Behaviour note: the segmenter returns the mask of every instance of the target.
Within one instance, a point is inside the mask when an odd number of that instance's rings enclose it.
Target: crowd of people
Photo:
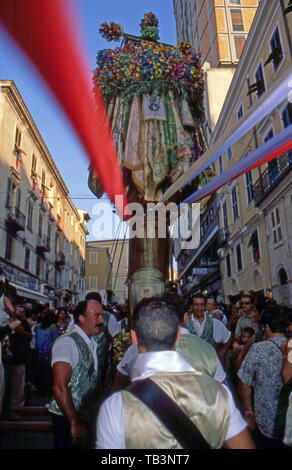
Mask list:
[[[5,279],[0,276],[0,339],[2,352],[0,362],[0,404],[1,420],[19,420],[18,409],[24,406],[29,394],[47,395],[49,411],[53,421],[54,448],[96,448],[100,449],[175,448],[271,448],[292,449],[292,393],[292,309],[278,304],[273,299],[242,294],[238,303],[227,306],[218,298],[198,294],[187,300],[173,293],[167,293],[164,297],[145,299],[138,304],[130,317],[128,302],[104,306],[99,292],[89,292],[84,300],[75,305],[50,308],[50,304],[21,303]],[[158,401],[160,405],[159,411],[155,405]]]

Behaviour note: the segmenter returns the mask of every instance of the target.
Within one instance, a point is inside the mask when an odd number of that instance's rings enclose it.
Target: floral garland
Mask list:
[[[170,90],[188,95],[191,100],[196,102],[196,108],[202,108],[204,86],[202,69],[200,63],[200,54],[195,52],[190,44],[183,41],[179,42],[178,46],[169,46],[159,43],[143,40],[139,43],[128,42],[125,46],[114,49],[105,49],[98,52],[97,59],[97,67],[94,73],[94,81],[101,91],[107,101],[116,95],[125,97],[144,93],[165,92]]]
[[[114,337],[113,342],[113,362],[115,366],[121,361],[126,351],[131,344],[132,344],[130,332],[126,329],[124,328]]]
[[[103,22],[100,27],[99,29],[99,33],[100,33],[102,37],[108,41],[119,41],[121,37],[122,37],[124,33],[123,28],[119,24],[112,22],[109,25],[107,22]]]

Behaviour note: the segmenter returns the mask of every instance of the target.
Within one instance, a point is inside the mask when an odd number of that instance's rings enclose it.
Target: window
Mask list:
[[[230,4],[241,5],[241,0],[229,0],[229,2]]]
[[[6,236],[6,240],[5,255],[5,259],[9,261],[11,261],[12,257],[13,241],[13,237],[7,231]]]
[[[291,125],[292,123],[292,103],[288,103],[288,104],[283,111],[282,114],[283,125],[284,129]]]
[[[282,239],[283,238],[282,233],[280,215],[280,213],[278,208],[276,208],[273,212],[272,210],[271,217],[272,231],[273,243],[275,244],[279,243]]]
[[[292,103],[288,103],[288,104],[285,108],[282,113],[282,117],[283,125],[284,129],[285,129],[292,124]],[[288,151],[287,154],[287,160],[290,165],[292,165],[292,151]]]
[[[15,207],[18,209],[20,209],[21,199],[21,191],[19,187],[16,192],[16,196]]]
[[[50,249],[51,243],[51,241],[52,227],[50,223],[48,224],[47,233],[47,238],[48,246]]]
[[[255,78],[257,86],[257,94],[258,98],[264,93],[265,89],[264,74],[262,64],[260,63],[257,69],[255,74]]]
[[[241,104],[238,110],[237,114],[237,118],[238,120],[242,118],[243,116],[243,105]]]
[[[37,164],[37,160],[34,154],[32,156],[32,163],[31,170],[32,174],[34,174],[35,176],[36,172]]]
[[[39,216],[39,222],[38,233],[39,237],[42,237],[43,229],[43,217],[41,213]]]
[[[271,52],[269,59],[273,62],[273,66],[274,72],[276,72],[283,57],[283,51],[280,36],[279,30],[278,26],[277,26],[274,32],[270,41],[270,48]]]
[[[250,171],[245,174],[246,186],[247,198],[247,202],[249,206],[254,200],[254,188],[252,176],[252,172]]]
[[[7,186],[6,203],[6,207],[10,207],[12,202],[12,195],[13,187],[11,178],[8,178]]]
[[[278,181],[279,177],[279,172],[278,157],[273,160],[269,162],[268,163],[268,172],[269,182],[271,186],[276,182]],[[272,139],[274,137],[274,133],[273,129],[271,129],[266,136],[264,140],[265,143]]]
[[[246,38],[245,36],[234,36],[235,49],[236,53],[236,58],[239,59],[242,53],[244,46],[245,46]]]
[[[97,288],[97,276],[90,276],[89,279],[89,289],[92,290],[96,290]]]
[[[227,230],[229,226],[228,219],[228,214],[226,201],[224,201],[224,203],[222,205],[223,224],[225,232]]]
[[[36,262],[36,275],[39,276],[40,276],[41,270],[41,259],[39,255],[37,255]]]
[[[20,149],[21,141],[21,133],[18,128],[16,128],[15,139],[15,147],[16,149]]]
[[[236,247],[236,252],[237,268],[237,272],[241,272],[243,270],[242,255],[241,244],[238,244]]]
[[[231,192],[232,202],[233,220],[235,223],[239,218],[238,202],[237,193],[237,189],[236,185],[232,188]]]
[[[230,162],[232,158],[233,154],[232,153],[232,147],[229,147],[227,151],[227,154],[228,162]]]
[[[42,170],[41,185],[42,194],[45,195],[46,189],[45,182],[46,184],[46,175],[44,170]]]
[[[46,263],[45,275],[45,279],[47,283],[49,280],[49,274],[50,270],[49,269],[49,265],[50,264]]]
[[[258,231],[256,230],[253,232],[252,232],[248,246],[252,248],[252,254],[253,262],[257,264],[259,262],[260,258],[260,251],[259,242]]]
[[[279,271],[279,279],[281,286],[289,284],[288,283],[288,277],[287,273],[284,268],[281,268]]]
[[[30,258],[30,251],[27,247],[25,250],[25,259],[24,268],[27,270],[29,270]]]
[[[97,264],[98,262],[98,256],[97,252],[90,252],[90,264]]]
[[[221,154],[219,157],[219,169],[220,175],[222,175],[224,171],[223,166],[223,159]]]
[[[232,275],[231,262],[231,256],[229,252],[226,257],[226,270],[227,276],[229,279]]]
[[[59,234],[56,234],[55,239],[55,253],[58,254],[60,250],[60,239],[58,235]]]
[[[244,31],[243,19],[242,15],[242,11],[239,9],[231,9],[230,11],[233,31],[238,32]]]
[[[27,218],[27,228],[31,231],[32,231],[33,223],[33,203],[31,199],[30,199],[28,203]]]

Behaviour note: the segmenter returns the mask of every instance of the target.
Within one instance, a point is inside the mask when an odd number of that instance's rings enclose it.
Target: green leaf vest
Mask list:
[[[207,375],[210,377],[214,377],[217,367],[217,355],[215,350],[213,346],[206,341],[197,336],[190,334],[182,334],[178,342],[176,342],[175,347],[176,351],[182,355],[191,365],[194,369]]]
[[[99,361],[99,366],[105,365],[108,363],[112,340],[111,336],[108,330],[108,325],[110,316],[110,312],[104,311],[104,325],[102,330],[99,334],[93,335],[92,339],[96,342],[97,346],[97,353]]]
[[[77,346],[79,354],[79,359],[77,365],[73,368],[68,386],[70,390],[74,407],[81,421],[86,424],[90,424],[94,416],[95,409],[97,405],[98,393],[97,385],[98,379],[98,374],[94,367],[94,359],[90,350],[84,339],[76,332],[73,332],[68,335],[74,340]],[[63,414],[54,398],[49,407],[49,411],[55,414],[62,415]],[[60,340],[62,338],[58,338],[56,341]]]
[[[213,336],[213,318],[208,315],[206,315],[206,320],[203,332],[200,338],[205,340],[213,346],[215,346],[215,342]],[[188,316],[187,321],[186,327],[189,331],[190,333],[198,336],[193,323],[192,318],[192,314]]]
[[[230,414],[228,393],[223,386],[206,375],[199,375],[194,372],[186,372],[164,373],[160,372],[151,376],[152,380],[183,410],[199,429],[212,448],[221,448],[225,442],[230,420]],[[149,408],[131,393],[126,390],[121,392],[124,406],[124,419],[126,449],[181,449],[180,444]]]

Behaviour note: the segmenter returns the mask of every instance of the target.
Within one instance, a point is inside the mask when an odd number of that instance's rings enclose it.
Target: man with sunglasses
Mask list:
[[[253,329],[257,334],[259,330],[258,324],[255,320],[256,313],[254,309],[254,301],[253,297],[249,294],[242,295],[240,300],[240,304],[243,314],[239,319],[236,326],[235,333],[235,339],[238,340],[240,339],[244,328],[249,327]]]

